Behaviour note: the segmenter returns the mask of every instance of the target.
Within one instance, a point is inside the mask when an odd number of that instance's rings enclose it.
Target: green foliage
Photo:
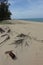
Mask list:
[[[8,0],[4,0],[4,1],[0,3],[0,21],[5,20],[11,19],[11,18],[10,15],[11,17],[11,12],[9,10],[9,5]]]

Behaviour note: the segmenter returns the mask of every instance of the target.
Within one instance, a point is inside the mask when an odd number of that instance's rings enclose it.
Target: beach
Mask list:
[[[0,65],[43,65],[43,22],[34,22],[30,21],[16,20],[9,20],[9,22],[13,23],[11,24],[3,24],[1,25],[0,23],[0,28],[4,30],[5,31],[0,31]],[[13,60],[9,55],[10,54],[5,54],[6,51],[11,51],[9,50],[14,50],[12,52],[16,55],[17,59]],[[17,41],[20,40],[20,42]],[[22,42],[21,40],[22,38]]]

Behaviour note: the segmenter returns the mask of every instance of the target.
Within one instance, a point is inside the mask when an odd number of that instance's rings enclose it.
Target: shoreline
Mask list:
[[[11,22],[16,23],[42,23],[43,25],[43,22],[32,21],[20,20],[9,20],[9,22],[13,23]]]

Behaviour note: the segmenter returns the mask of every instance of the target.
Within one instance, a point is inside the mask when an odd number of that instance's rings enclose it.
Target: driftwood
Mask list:
[[[3,33],[4,32],[5,34],[2,34],[1,37],[3,37],[3,38],[6,36],[6,38],[4,40],[0,42],[0,48],[4,44],[3,42],[5,42],[10,39],[10,36],[8,34],[11,30],[9,29],[9,27],[4,29],[2,27],[0,27],[0,33]],[[6,31],[7,31],[7,32]],[[6,33],[5,32],[6,32]],[[3,44],[2,44],[3,43]]]
[[[13,60],[16,59],[16,55],[11,51],[6,51],[5,54],[9,54],[9,55]]]
[[[0,30],[1,33],[5,32],[5,29],[4,31],[1,27]]]
[[[2,46],[2,42],[4,44],[3,42],[5,42],[10,39],[10,36],[8,35],[5,40],[4,39],[1,43],[0,41],[0,48]]]
[[[30,45],[28,44],[26,40],[25,47],[28,46]]]
[[[10,33],[11,31],[12,30],[8,29],[7,33]]]
[[[26,37],[28,36],[22,33],[17,36],[18,37]]]
[[[18,46],[19,45],[21,44],[22,46],[24,39],[20,39],[18,40],[14,40],[16,41],[10,44],[10,45],[14,44]]]
[[[9,34],[4,34],[0,36],[3,37]]]
[[[15,44],[17,46],[14,48],[17,48],[20,44],[22,47],[24,39],[18,39],[20,40],[16,40],[12,43],[9,45]]]
[[[15,48],[19,46],[19,45],[22,46],[23,46],[24,43],[26,45],[24,46],[29,46],[29,45],[26,41],[28,40],[26,40],[28,37],[29,36],[22,33],[16,36],[18,39],[19,40],[16,40],[12,43],[9,45],[15,44],[17,46]]]
[[[18,39],[20,40],[16,40],[15,43],[15,44],[19,44],[23,42],[24,39]]]

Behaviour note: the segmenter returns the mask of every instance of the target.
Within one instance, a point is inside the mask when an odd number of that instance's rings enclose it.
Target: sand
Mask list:
[[[13,24],[5,24],[5,25],[3,24],[3,25],[0,25],[0,26],[2,29],[6,31],[2,33],[0,32],[0,65],[43,65],[43,23],[40,23],[40,22],[31,22],[30,21],[28,22],[28,21],[22,21],[22,20],[11,20]],[[27,35],[28,36],[23,38],[24,39],[23,44],[21,45],[18,44],[18,46],[16,47],[16,44],[11,44],[15,42],[15,40],[21,39],[19,37],[17,37],[18,35],[23,34]],[[17,59],[14,60],[8,54],[5,54],[6,51],[13,50],[13,53],[16,55]],[[29,44],[25,46],[26,42]],[[2,35],[5,35],[5,36],[1,37]],[[7,31],[10,29],[10,32]],[[9,36],[9,39],[6,38]],[[7,39],[6,41],[5,39]],[[6,35],[6,34],[8,34]],[[22,38],[22,37],[21,37]],[[5,41],[4,40],[5,40]]]

